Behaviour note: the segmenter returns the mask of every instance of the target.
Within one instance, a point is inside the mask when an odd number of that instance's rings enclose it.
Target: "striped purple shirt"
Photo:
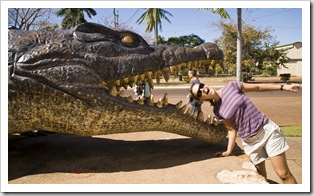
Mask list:
[[[258,132],[267,121],[268,117],[257,109],[254,105],[242,91],[242,83],[237,81],[227,83],[221,90],[221,96],[219,101],[215,104],[214,109],[214,114],[221,119],[225,119],[230,121],[237,131],[239,136],[244,140],[248,138],[257,134]]]

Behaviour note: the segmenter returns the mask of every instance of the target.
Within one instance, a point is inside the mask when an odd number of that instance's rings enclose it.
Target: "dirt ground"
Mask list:
[[[219,158],[214,156],[214,152],[225,150],[226,146],[226,140],[218,145],[210,145],[197,140],[173,134],[157,132],[118,134],[90,137],[67,136],[59,134],[52,134],[46,137],[34,137],[30,138],[20,137],[11,140],[9,144],[9,159],[8,170],[9,184],[110,184],[221,184],[215,176],[220,168],[236,169],[247,159],[240,156],[244,154],[238,141],[234,151],[234,156]],[[295,125],[302,126],[302,96],[285,99],[286,105],[282,103],[282,99],[276,98],[265,101],[265,97],[261,96],[252,100],[256,105],[281,126],[288,125]],[[207,79],[201,78],[202,82],[219,86],[235,78],[225,78]],[[303,164],[295,161],[290,163],[297,174],[297,180],[302,183],[302,169],[297,164]],[[279,77],[273,78],[256,78],[254,82],[263,82],[280,83]],[[270,173],[270,180],[276,183],[281,183],[274,173]],[[302,82],[302,78],[292,78],[291,82]],[[298,149],[298,155],[300,155],[303,149]],[[288,158],[297,155],[289,154]]]

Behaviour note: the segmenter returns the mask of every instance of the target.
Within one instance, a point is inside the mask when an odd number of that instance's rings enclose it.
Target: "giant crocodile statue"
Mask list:
[[[223,56],[222,51],[214,43],[204,43],[194,48],[187,48],[175,46],[151,46],[138,34],[128,31],[116,31],[101,25],[93,23],[83,23],[70,30],[60,31],[24,31],[16,29],[9,29],[8,40],[8,134],[23,133],[35,130],[42,130],[53,132],[86,136],[149,131],[160,131],[173,133],[198,139],[210,143],[215,144],[223,140],[227,134],[226,128],[220,124],[215,126],[209,119],[204,119],[203,113],[192,116],[185,114],[186,106],[181,101],[176,104],[168,103],[167,93],[163,98],[153,101],[153,95],[147,104],[140,100],[134,101],[132,96],[126,97],[123,90],[133,86],[138,81],[148,80],[153,89],[153,80],[159,82],[162,76],[168,81],[169,73],[176,73],[181,66],[200,66],[221,63]]]

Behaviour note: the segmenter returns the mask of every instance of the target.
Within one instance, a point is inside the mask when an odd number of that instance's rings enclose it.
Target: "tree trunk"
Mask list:
[[[157,15],[157,11],[155,11],[155,27],[154,31],[155,29],[154,33],[155,41],[155,45],[158,45],[158,30]]]

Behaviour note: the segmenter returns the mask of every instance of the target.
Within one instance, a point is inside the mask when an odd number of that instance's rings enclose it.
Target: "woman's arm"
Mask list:
[[[299,84],[292,84],[288,85],[284,84],[280,85],[276,84],[256,84],[242,83],[242,90],[243,92],[258,91],[267,91],[284,90],[294,92],[300,92],[298,91],[302,89],[302,86]]]
[[[231,155],[235,145],[237,134],[237,132],[230,122],[231,121],[225,120],[223,122],[224,124],[228,130],[228,144],[227,151],[223,152],[220,152],[216,153],[216,156],[227,156]]]

